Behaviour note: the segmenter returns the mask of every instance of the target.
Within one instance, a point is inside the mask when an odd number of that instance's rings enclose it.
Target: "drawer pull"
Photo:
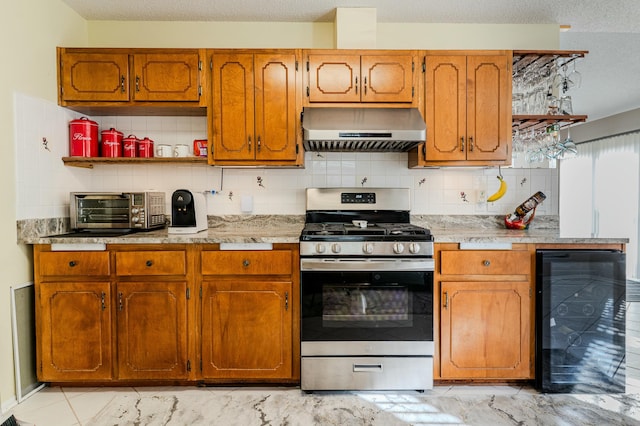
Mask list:
[[[149,267],[153,266],[153,261],[151,260],[147,260],[145,264],[148,268]]]
[[[488,260],[484,260],[483,263],[483,265],[487,267],[490,266],[491,262]]]
[[[72,267],[73,267],[77,266],[77,262],[72,260],[72,261],[69,262],[69,266]]]
[[[250,261],[248,259],[244,259],[243,261],[243,265],[244,267],[248,267],[250,265]]]
[[[383,370],[383,365],[381,364],[353,364],[353,372],[382,372]]]

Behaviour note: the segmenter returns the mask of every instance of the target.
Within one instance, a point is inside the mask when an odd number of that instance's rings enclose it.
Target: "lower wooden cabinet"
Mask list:
[[[531,338],[531,286],[529,282],[441,282],[440,335],[440,360],[442,377],[451,378],[530,378],[531,373],[530,356],[533,349],[530,344]]]
[[[118,379],[188,379],[187,301],[187,282],[139,281],[141,282],[120,282],[117,286],[117,327]]]
[[[203,282],[202,313],[202,357],[203,365],[202,374],[204,378],[240,378],[244,379],[281,378],[290,378],[292,373],[292,330],[293,326],[292,305],[292,282],[240,280],[207,281]]]
[[[208,246],[203,249],[199,258],[202,277],[201,324],[202,379],[217,382],[240,380],[297,383],[300,375],[299,304],[299,253],[297,244],[274,244],[273,250],[218,250],[218,246]]]
[[[40,381],[97,380],[109,380],[113,379],[112,366],[112,330],[111,283],[106,281],[66,282],[53,281],[39,286],[36,298],[38,365],[38,377]]]
[[[434,378],[442,380],[513,380],[534,378],[534,314],[535,246],[527,244],[513,244],[511,249],[461,249],[458,243],[441,243],[435,245],[436,269],[434,275],[434,321],[436,325],[436,348]]]
[[[280,383],[296,383],[300,378],[299,343],[299,265],[297,244],[274,244],[274,250],[222,251],[218,245],[176,244],[109,245],[105,251],[51,251],[50,246],[34,246],[36,304],[36,334],[38,379],[43,382],[75,383],[80,382],[196,382],[205,380],[231,383],[241,381]]]

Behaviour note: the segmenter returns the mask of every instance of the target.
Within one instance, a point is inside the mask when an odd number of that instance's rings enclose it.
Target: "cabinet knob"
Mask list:
[[[147,260],[145,263],[147,267],[151,267],[153,265],[153,261],[151,260]]]
[[[487,267],[490,266],[491,262],[488,260],[484,260],[483,263],[483,265]]]
[[[72,267],[73,267],[77,266],[77,262],[72,260],[72,261],[69,262],[69,266]]]
[[[248,267],[250,265],[250,261],[248,259],[244,259],[243,261],[243,265],[244,267]]]

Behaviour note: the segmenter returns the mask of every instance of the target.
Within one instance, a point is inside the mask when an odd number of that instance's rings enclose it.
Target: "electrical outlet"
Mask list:
[[[485,203],[487,198],[485,190],[477,190],[476,193],[476,202],[479,203]]]

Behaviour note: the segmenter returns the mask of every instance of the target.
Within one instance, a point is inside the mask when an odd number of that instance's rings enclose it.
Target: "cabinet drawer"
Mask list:
[[[120,276],[149,275],[182,275],[186,274],[186,251],[136,251],[132,252],[116,252],[116,274]]]
[[[109,256],[109,252],[79,252],[73,251],[71,252],[41,252],[39,256],[39,271],[40,275],[74,276],[78,275],[91,276],[109,275],[110,266]]]
[[[531,274],[530,265],[530,254],[526,251],[506,251],[466,250],[464,251],[442,251],[440,257],[440,273],[443,275],[508,275],[512,274],[527,275]]]
[[[201,268],[202,274],[209,275],[290,275],[292,272],[292,259],[291,252],[287,250],[276,250],[272,251],[208,251],[202,252],[202,264]]]

